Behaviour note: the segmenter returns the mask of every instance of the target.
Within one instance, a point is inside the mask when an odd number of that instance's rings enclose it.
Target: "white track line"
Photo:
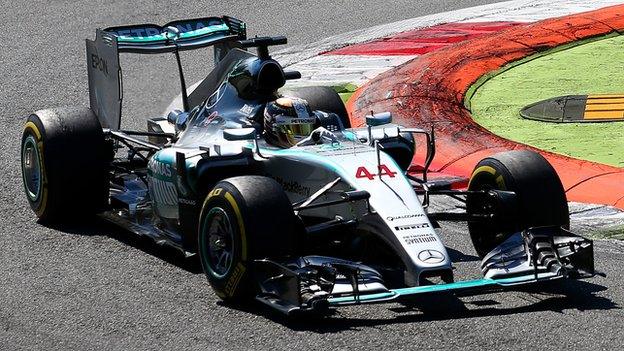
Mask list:
[[[304,60],[324,52],[348,45],[364,42],[419,28],[424,28],[444,23],[461,22],[505,21],[530,22],[594,10],[605,7],[624,3],[623,1],[603,0],[590,1],[570,0],[520,0],[518,1],[509,1],[473,7],[430,15],[415,18],[371,27],[337,35],[309,44],[293,46],[275,53],[273,56],[286,66],[296,63],[300,63]]]
[[[351,83],[359,87],[379,74],[384,72],[391,68],[398,66],[416,57],[407,55],[399,56],[372,56],[350,55],[319,55],[305,60],[300,63],[295,63],[288,67],[291,70],[296,70],[302,73],[302,79],[290,82],[289,86],[330,85],[336,85],[340,83]]]

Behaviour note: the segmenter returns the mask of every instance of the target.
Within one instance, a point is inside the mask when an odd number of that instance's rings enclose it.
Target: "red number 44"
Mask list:
[[[366,167],[362,166],[357,168],[356,174],[356,178],[367,178],[372,181],[377,174],[372,174]],[[396,172],[392,172],[385,164],[381,164],[380,166],[379,164],[379,175],[380,177],[385,175],[394,178],[396,174]]]

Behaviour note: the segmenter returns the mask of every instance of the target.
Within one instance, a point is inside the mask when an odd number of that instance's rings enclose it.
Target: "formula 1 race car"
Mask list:
[[[414,299],[422,294],[439,292],[472,293],[564,278],[582,278],[594,276],[593,242],[568,231],[569,217],[565,193],[556,172],[541,155],[528,151],[511,151],[491,156],[478,163],[465,190],[427,179],[435,151],[435,132],[393,124],[390,112],[366,115],[366,126],[352,129],[344,104],[330,87],[310,87],[280,92],[287,80],[300,78],[300,73],[287,71],[269,55],[269,46],[287,43],[284,37],[246,38],[245,23],[230,17],[212,17],[168,23],[164,26],[147,24],[97,30],[95,41],[86,40],[90,108],[57,108],[38,111],[28,117],[21,143],[23,181],[27,198],[38,218],[45,221],[65,221],[96,214],[134,233],[173,247],[188,255],[197,254],[209,282],[220,299],[233,302],[254,298],[286,314],[309,311],[324,311],[333,306]],[[118,53],[168,53],[176,55],[181,82],[182,110],[172,110],[167,116],[147,119],[147,131],[121,129],[122,78]],[[307,103],[316,127],[290,147],[279,147],[267,141],[264,121],[268,104],[286,95]],[[456,282],[448,252],[435,230],[440,221],[466,221],[474,247],[481,259],[482,279]],[[214,46],[215,67],[189,94],[185,84],[179,51]],[[455,198],[465,204],[463,212],[435,213],[429,205],[433,196]],[[419,153],[425,158],[418,172],[409,171],[414,156]],[[246,51],[254,46],[257,55]],[[289,123],[301,123],[295,117]]]

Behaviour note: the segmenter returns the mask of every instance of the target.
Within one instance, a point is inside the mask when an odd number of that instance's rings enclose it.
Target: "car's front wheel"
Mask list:
[[[298,220],[286,195],[279,184],[271,178],[259,176],[239,176],[220,181],[208,194],[202,207],[199,224],[198,247],[201,264],[209,282],[217,295],[225,301],[240,302],[253,296],[257,291],[257,284],[253,278],[253,260],[265,258],[278,258],[295,254],[298,237]]]
[[[468,226],[472,241],[479,256],[483,257],[500,244],[512,234],[530,227],[547,226],[569,226],[569,213],[565,192],[559,177],[554,169],[543,156],[535,152],[526,150],[499,153],[482,160],[477,164],[471,176],[468,191],[481,191],[496,190],[514,192],[515,196],[512,206],[506,206],[504,211],[513,213],[503,213],[501,218],[492,217],[492,210],[496,208],[497,204],[491,202],[489,197],[469,194],[467,198],[467,211],[470,215],[483,218],[478,220],[469,221]]]

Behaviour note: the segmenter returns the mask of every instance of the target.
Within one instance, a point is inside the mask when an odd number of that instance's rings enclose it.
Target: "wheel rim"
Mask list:
[[[32,135],[29,135],[24,142],[22,150],[22,173],[27,195],[31,201],[37,201],[40,195],[42,182],[41,161],[38,147],[36,141]]]
[[[234,252],[234,233],[229,216],[221,207],[215,207],[210,210],[206,217],[204,224],[206,238],[208,239],[207,265],[211,274],[220,279],[229,273],[232,265]]]
[[[475,223],[471,224],[478,227],[478,231],[481,235],[478,237],[473,237],[473,243],[478,246],[477,251],[482,250],[481,254],[486,254],[501,243],[508,237],[508,233],[505,233],[500,226],[487,222]],[[488,215],[494,213],[495,206],[485,197],[480,198],[482,200],[473,200],[469,206],[470,208],[470,212],[474,214]],[[504,189],[499,189],[493,184],[485,183],[472,190],[487,192],[491,190],[502,190]]]

